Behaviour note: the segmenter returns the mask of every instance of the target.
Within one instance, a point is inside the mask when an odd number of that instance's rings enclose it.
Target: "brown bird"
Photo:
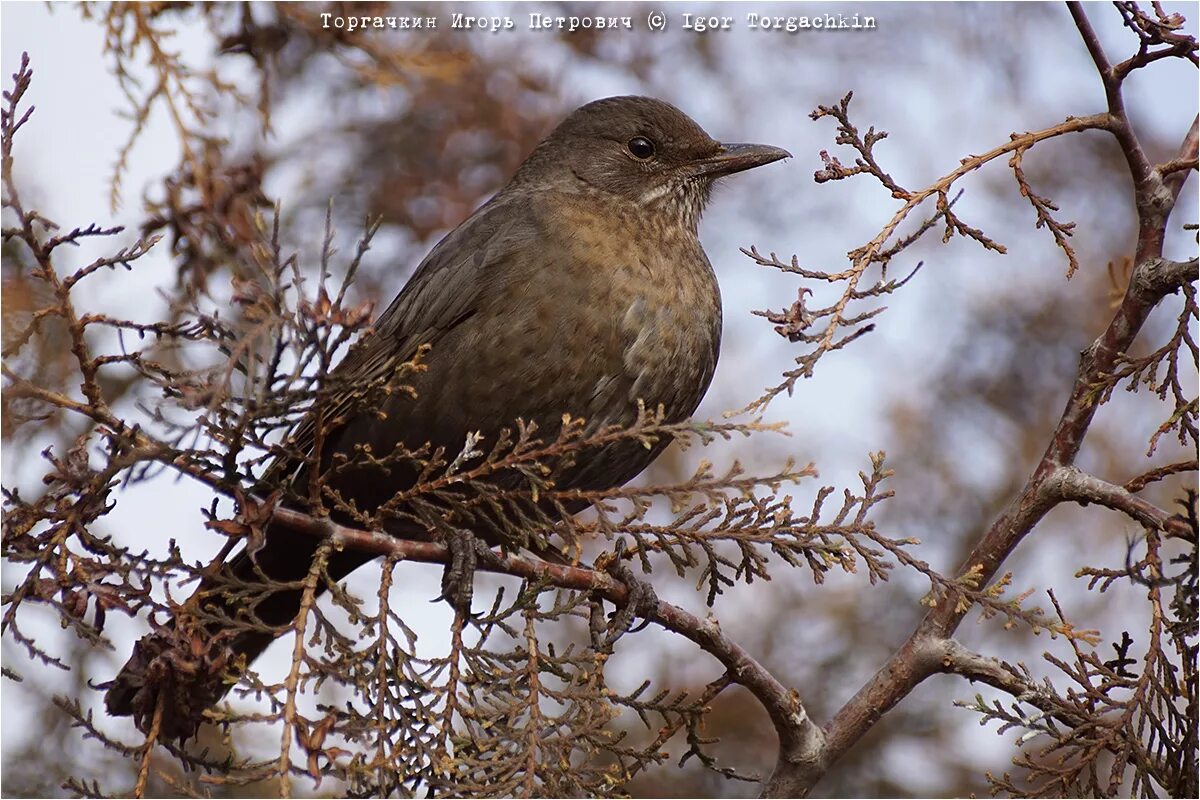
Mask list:
[[[636,422],[639,404],[664,409],[666,422],[683,421],[693,413],[707,389],[718,359],[722,307],[716,277],[698,239],[698,222],[717,178],[789,157],[781,148],[754,144],[721,144],[672,104],[632,95],[595,101],[575,110],[535,149],[504,188],[437,244],[368,334],[333,372],[365,383],[388,378],[427,344],[426,370],[404,377],[416,396],[393,395],[378,409],[353,409],[349,398],[334,401],[324,417],[342,422],[323,436],[321,468],[368,445],[375,456],[427,443],[457,454],[469,434],[480,431],[489,442],[518,419],[535,422],[544,435],[555,436],[565,413],[586,420],[587,430]],[[669,442],[663,439],[650,449],[633,440],[606,444],[585,453],[554,480],[557,488],[602,489],[621,485],[642,472]],[[319,540],[268,526],[264,545],[252,555],[245,549],[223,568],[242,582],[259,581],[254,564],[273,582],[298,581],[309,572]],[[112,715],[134,715],[142,725],[153,712],[163,670],[153,664],[168,648],[161,634],[144,638],[107,692],[106,705]],[[416,471],[350,463],[324,477],[328,484],[357,509],[370,512],[415,483]],[[211,578],[198,590],[229,619],[248,613],[267,626],[286,628],[300,609],[300,590],[275,591],[249,600],[220,594]],[[173,691],[182,716],[196,715],[223,696],[229,684],[219,681],[207,688],[177,686]],[[253,661],[275,636],[247,630],[230,637],[230,657]],[[288,484],[303,498],[309,478],[303,465],[280,461],[269,470],[266,483]],[[335,581],[372,558],[370,554],[345,550],[331,556],[327,571]],[[292,438],[297,453],[314,447],[311,421]],[[409,521],[384,526],[394,535],[429,538]],[[497,544],[495,531],[475,530],[486,542]]]

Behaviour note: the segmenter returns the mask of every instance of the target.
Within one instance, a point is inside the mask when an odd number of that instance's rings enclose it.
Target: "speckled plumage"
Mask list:
[[[417,396],[392,395],[377,412],[355,413],[323,443],[323,454],[351,454],[356,446],[369,444],[375,456],[384,456],[402,442],[412,448],[427,442],[455,454],[469,433],[480,432],[488,443],[519,417],[553,437],[565,412],[586,419],[589,430],[635,422],[639,399],[649,408],[663,407],[667,421],[683,421],[696,409],[714,374],[720,344],[721,304],[716,278],[697,237],[697,223],[715,178],[783,158],[786,152],[760,145],[721,145],[675,107],[651,98],[622,97],[596,101],[573,112],[536,148],[505,188],[437,244],[375,325],[375,331],[356,346],[335,373],[365,380],[390,375],[427,344],[426,369],[406,379]],[[633,440],[592,449],[556,480],[562,488],[603,488],[621,485],[641,472],[668,442],[650,449]],[[413,482],[403,470],[362,467],[340,470],[328,483],[361,510],[374,509]],[[307,572],[316,546],[313,540],[269,529],[265,546],[254,556],[259,567],[275,580],[297,580]],[[276,593],[255,607],[259,617],[270,624],[285,624],[298,610],[298,593]],[[110,713],[128,714],[138,687],[136,670],[127,665],[107,697]],[[335,556],[328,571],[339,578],[370,558],[363,553],[343,552]],[[269,637],[240,637],[234,646],[252,659],[270,642]],[[253,574],[250,558],[242,553],[228,567],[243,580]],[[275,481],[297,473],[299,465],[280,463],[268,475]],[[301,428],[296,441],[301,451],[310,445],[311,429]],[[639,137],[652,145],[653,157],[639,158]],[[326,418],[346,416],[335,401]]]
[[[479,224],[453,233],[429,258],[436,259],[442,247],[488,253],[481,265],[457,266],[439,282],[436,270],[423,276],[430,293],[477,294],[461,311],[462,321],[434,332],[424,371],[408,379],[417,397],[397,396],[382,408],[387,418],[363,415],[347,426],[332,446],[340,449],[347,442],[369,443],[376,454],[388,453],[400,440],[412,446],[427,441],[457,453],[468,432],[480,431],[488,442],[518,418],[537,423],[545,435],[554,436],[564,412],[587,420],[589,429],[635,421],[639,398],[651,409],[662,403],[668,420],[683,420],[695,410],[714,373],[719,347],[721,310],[716,278],[695,236],[593,192],[552,191],[504,195],[478,214]],[[582,488],[620,485],[641,471],[657,453],[636,444],[591,453],[583,471],[562,476],[560,485]],[[602,237],[599,231],[618,219],[624,229],[641,229],[639,237]],[[351,496],[391,496],[387,486],[365,488],[361,482]],[[381,319],[377,337],[392,337],[392,314]],[[498,232],[488,222],[492,218],[515,220]],[[537,241],[536,248],[519,246],[521,241]],[[479,285],[464,291],[464,280]]]

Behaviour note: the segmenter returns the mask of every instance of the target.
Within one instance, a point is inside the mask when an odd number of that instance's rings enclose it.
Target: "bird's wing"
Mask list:
[[[527,242],[537,226],[529,199],[513,201],[500,194],[434,246],[396,298],[373,325],[374,331],[360,339],[330,374],[341,379],[351,375],[355,386],[368,386],[386,378],[415,356],[420,345],[435,345],[442,336],[474,314],[489,285],[504,277],[496,274],[514,261],[511,256],[522,241]],[[323,407],[324,419],[345,425],[363,399],[349,391]],[[292,452],[310,452],[315,442],[315,419],[311,413],[296,429],[288,441]],[[293,458],[278,458],[263,475],[262,483],[269,487],[300,467]],[[326,430],[326,442],[336,435],[336,430]]]

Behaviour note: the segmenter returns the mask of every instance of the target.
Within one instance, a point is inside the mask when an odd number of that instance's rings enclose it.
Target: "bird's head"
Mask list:
[[[791,156],[779,147],[755,144],[723,144],[713,139],[691,118],[667,102],[645,97],[623,96],[594,101],[575,110],[537,147],[514,177],[514,183],[550,179],[555,187],[571,186],[610,194],[654,213],[660,213],[694,230],[716,179]]]

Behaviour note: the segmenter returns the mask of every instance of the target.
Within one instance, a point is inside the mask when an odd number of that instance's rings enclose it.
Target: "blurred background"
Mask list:
[[[725,322],[721,364],[698,418],[712,418],[755,400],[799,353],[752,310],[790,306],[800,285],[794,277],[756,265],[738,250],[750,246],[833,273],[889,220],[899,204],[868,178],[816,185],[822,149],[837,155],[834,124],[807,115],[853,90],[852,120],[890,132],[875,155],[901,186],[919,189],[1010,136],[1104,109],[1102,86],[1064,5],[1036,3],[850,3],[775,4],[403,4],[238,5],[163,10],[152,24],[170,31],[169,50],[200,76],[212,69],[229,86],[204,128],[226,165],[227,206],[282,202],[286,244],[315,275],[326,210],[331,202],[342,252],[351,251],[367,217],[384,225],[361,269],[355,293],[386,305],[430,246],[500,187],[532,147],[563,115],[584,102],[615,94],[647,94],[675,103],[716,138],[786,147],[795,158],[740,177],[718,192],[701,226],[701,238],[722,282]],[[766,419],[787,421],[791,435],[721,443],[705,450],[671,451],[638,480],[656,483],[689,474],[699,457],[764,472],[789,457],[816,463],[821,478],[789,490],[805,508],[821,485],[855,486],[871,451],[886,450],[896,497],[876,509],[876,522],[889,536],[919,538],[918,557],[949,573],[1037,464],[1068,394],[1080,351],[1108,324],[1136,234],[1126,169],[1110,136],[1089,133],[1045,142],[1026,154],[1026,177],[1073,221],[1081,269],[1068,282],[1065,262],[1001,159],[965,179],[957,213],[1009,249],[1006,256],[933,233],[893,266],[900,275],[923,259],[925,268],[889,301],[872,334],[821,360],[814,377],[767,407]],[[16,168],[24,202],[64,227],[126,225],[125,244],[153,214],[187,196],[174,175],[182,149],[167,108],[153,106],[120,171],[113,167],[135,124],[105,45],[132,36],[99,6],[4,4],[1,61],[6,86],[24,51],[32,58],[34,115],[17,140]],[[825,722],[900,644],[921,615],[927,580],[903,572],[875,587],[863,576],[833,576],[819,587],[804,573],[778,569],[772,582],[732,588],[715,605],[722,627],[804,698],[812,717]],[[818,787],[819,796],[960,796],[987,791],[983,772],[1006,770],[1017,733],[1000,736],[951,703],[980,691],[953,677],[930,679],[882,721]],[[2,682],[5,795],[60,796],[66,775],[129,784],[133,765],[70,731],[52,696],[79,695],[101,708],[86,683],[111,678],[145,625],[113,613],[105,630],[116,650],[88,650],[45,614],[45,639],[75,670],[33,669],[23,651],[4,641],[3,661],[25,680]],[[1010,560],[1016,590],[1034,589],[1038,605],[1052,586],[1076,626],[1099,628],[1108,642],[1140,622],[1136,591],[1090,594],[1074,575],[1081,566],[1122,566],[1133,530],[1126,519],[1104,511],[1058,508]],[[204,488],[166,476],[125,490],[105,523],[117,541],[158,552],[174,537],[190,561],[210,558],[222,542],[203,531]],[[159,319],[171,294],[190,281],[227,281],[218,253],[162,248],[132,270],[93,284],[81,306],[139,319]],[[1171,159],[1196,112],[1197,70],[1169,59],[1133,75],[1126,85],[1131,116],[1153,161]],[[1145,470],[1147,441],[1168,412],[1151,394],[1120,392],[1099,414],[1080,459],[1081,467],[1118,484]],[[616,681],[699,688],[720,674],[719,665],[680,639],[649,630],[622,651]],[[774,733],[752,697],[735,690],[720,697],[709,727],[723,765],[768,775],[776,754]],[[45,470],[37,453],[69,439],[75,420],[4,430],[3,483],[33,497]],[[753,796],[759,788],[705,772],[693,762],[649,771],[628,789],[642,796]],[[1040,670],[1040,652],[1068,646],[984,620],[959,632],[969,647]],[[426,601],[438,594],[438,570],[408,565],[397,590],[429,610],[409,621],[436,648],[449,615]],[[747,11],[768,15],[870,14],[874,30],[750,30]],[[437,17],[437,29],[353,31],[321,28],[320,12]],[[529,30],[529,14],[631,16],[634,30]],[[1085,6],[1114,62],[1134,53],[1136,40],[1109,4]],[[1195,180],[1190,179],[1169,231],[1168,257],[1194,256]],[[11,252],[4,252],[4,317],[37,304]],[[659,596],[702,614],[704,596],[691,583],[663,573]],[[513,17],[514,30],[451,30],[450,14]],[[48,383],[68,381],[69,356],[49,342],[38,367]],[[1177,299],[1156,310],[1141,343],[1160,343],[1174,329]],[[270,129],[236,95],[258,96],[260,71],[270,74]],[[698,33],[683,28],[683,13],[734,17],[732,28]],[[121,63],[147,92],[156,78],[146,50]],[[98,254],[84,246],[63,261],[61,272],[86,263]],[[1168,439],[1152,463],[1179,461],[1187,455]],[[367,569],[349,580],[368,595],[379,572]],[[1167,508],[1182,480],[1147,494]],[[287,658],[277,644],[260,665],[265,673]],[[151,399],[114,385],[126,408]],[[666,31],[646,30],[650,11],[666,14]],[[104,729],[134,735],[127,721],[103,720]],[[22,576],[4,565],[4,591]],[[1166,11],[1196,12],[1195,5],[1167,4]]]

